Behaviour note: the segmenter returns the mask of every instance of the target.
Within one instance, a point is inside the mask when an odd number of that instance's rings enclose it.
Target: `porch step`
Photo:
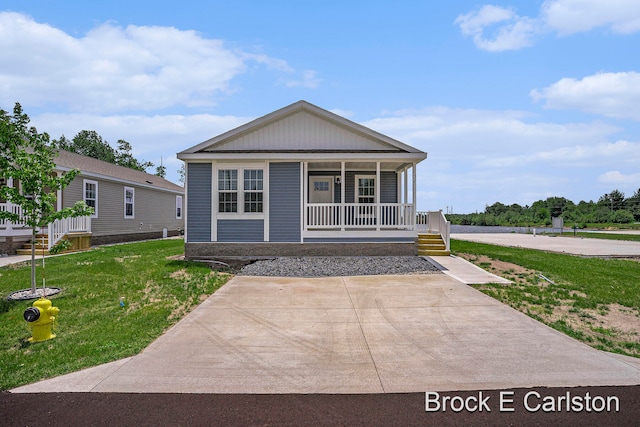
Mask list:
[[[50,255],[47,248],[48,244],[48,235],[37,234],[36,237],[35,252],[36,256]],[[17,249],[16,252],[17,255],[31,255],[31,243],[30,241],[23,244],[22,248]]]
[[[450,251],[446,250],[446,245],[440,234],[425,233],[427,234],[419,234],[417,239],[418,253],[419,256],[446,256],[450,255]]]
[[[66,234],[65,239],[71,241],[72,245],[70,249],[63,252],[72,252],[89,249],[91,246],[91,232],[74,232]],[[36,256],[43,256],[50,255],[48,248],[48,235],[37,235],[36,238],[35,252]],[[31,245],[30,241],[23,244],[22,248],[16,249],[16,254],[21,255],[31,255]]]

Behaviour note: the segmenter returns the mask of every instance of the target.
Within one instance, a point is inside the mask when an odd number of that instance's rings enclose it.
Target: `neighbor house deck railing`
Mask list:
[[[315,203],[306,205],[306,229],[335,229],[339,228],[358,229],[413,229],[415,224],[414,204],[384,203],[369,204],[347,203]]]
[[[450,250],[450,221],[448,221],[442,211],[417,212],[416,219],[416,228],[418,232],[438,234],[441,235],[446,246],[446,250]]]
[[[14,223],[8,220],[4,219],[0,219],[0,230],[3,235],[10,235],[20,230],[24,229],[25,225],[22,221]],[[9,212],[16,214],[22,219],[22,210],[21,206],[10,203],[0,203],[0,211]]]
[[[50,224],[45,228],[40,229],[40,232],[48,234],[48,250],[67,234],[74,232],[91,232],[91,217],[75,217],[73,218],[65,218],[61,220],[57,220]],[[8,220],[0,219],[0,234],[7,236],[14,235],[25,235],[31,233],[31,228],[24,224],[24,220],[14,224]],[[23,219],[21,206],[9,203],[0,203],[0,211],[8,211],[16,214]]]

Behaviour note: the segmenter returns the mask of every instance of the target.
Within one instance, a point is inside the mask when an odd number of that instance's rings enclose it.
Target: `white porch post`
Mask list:
[[[345,215],[346,217],[345,208],[345,189],[346,185],[345,176],[345,161],[341,161],[341,180],[340,211],[340,215],[339,213],[341,231],[345,231]]]
[[[376,213],[376,230],[378,231],[380,230],[381,216],[380,193],[380,183],[381,185],[380,176],[380,161],[376,161],[376,174],[375,189],[376,195],[375,193],[376,207],[375,205]]]
[[[301,195],[302,199],[301,201],[302,213],[302,228],[300,244],[304,242],[304,233],[307,229],[307,220],[308,214],[307,210],[308,190],[308,179],[307,175],[308,167],[308,162],[301,162],[302,181],[301,179],[302,189]]]
[[[416,163],[414,162],[412,166],[412,199],[413,207],[412,211],[413,219],[413,225],[412,229],[415,230],[416,228],[415,221],[416,223],[417,205],[417,200],[416,177]]]
[[[56,192],[56,197],[57,211],[61,211],[62,209],[62,189],[58,189]],[[57,176],[58,177],[60,177],[62,174],[60,172],[56,172]]]
[[[405,167],[403,171],[404,179],[404,198],[403,202],[404,204],[408,204],[408,174],[409,166]]]

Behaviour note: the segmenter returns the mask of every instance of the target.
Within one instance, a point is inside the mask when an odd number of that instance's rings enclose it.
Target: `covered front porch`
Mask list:
[[[416,237],[416,162],[357,160],[353,161],[333,161],[303,162],[303,224],[302,237],[304,242],[327,241],[338,239],[377,239],[381,241],[413,241]]]

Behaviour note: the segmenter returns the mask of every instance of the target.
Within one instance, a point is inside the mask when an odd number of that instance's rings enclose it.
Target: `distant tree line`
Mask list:
[[[631,197],[625,198],[624,193],[616,189],[601,196],[597,202],[589,201],[581,201],[577,204],[563,197],[550,197],[545,200],[538,200],[530,206],[522,206],[518,204],[507,205],[497,202],[485,208],[484,212],[467,214],[448,214],[447,218],[454,224],[463,225],[476,225],[545,226],[551,225],[553,217],[563,217],[565,226],[571,227],[584,228],[591,224],[629,224],[640,221],[640,188]]]
[[[155,165],[151,162],[136,159],[132,154],[132,145],[128,142],[122,139],[117,141],[117,148],[115,149],[95,131],[83,130],[70,140],[63,135],[58,140],[54,139],[52,142],[53,147],[101,160],[121,166],[141,171],[145,171]],[[166,177],[166,169],[162,164],[156,168],[155,176]]]

